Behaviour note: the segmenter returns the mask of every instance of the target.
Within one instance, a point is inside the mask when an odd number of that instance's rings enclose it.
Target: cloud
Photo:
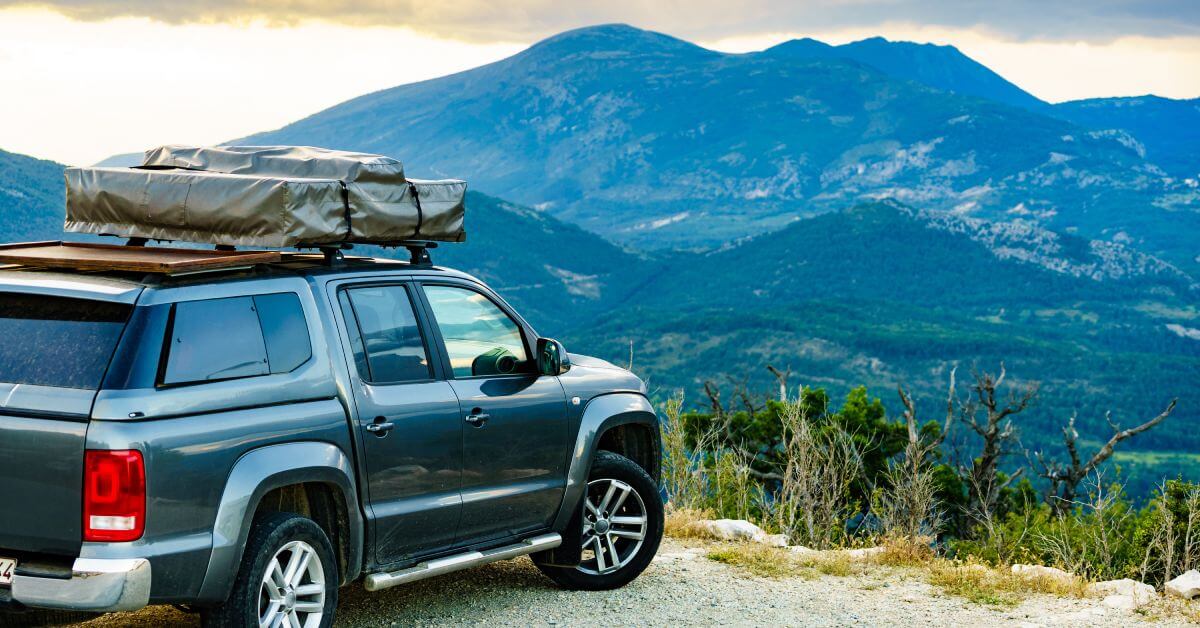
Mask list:
[[[1105,42],[1126,36],[1200,36],[1200,3],[1193,0],[947,0],[745,0],[736,4],[723,0],[660,1],[614,0],[440,0],[213,0],[181,2],[154,0],[0,0],[0,8],[18,6],[48,7],[76,19],[92,21],[121,17],[143,17],[170,23],[239,23],[259,21],[275,24],[292,24],[312,18],[354,25],[404,26],[441,37],[479,41],[525,41],[583,25],[619,21],[699,40],[769,32],[808,32],[898,24],[980,29],[1006,39],[1020,40]]]

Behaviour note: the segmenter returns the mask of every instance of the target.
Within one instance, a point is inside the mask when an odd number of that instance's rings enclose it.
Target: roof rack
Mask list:
[[[132,242],[128,245],[114,245],[52,241],[0,245],[0,264],[92,271],[122,271],[174,275],[190,273],[250,267],[259,264],[275,263],[283,259],[278,251],[239,251],[153,247],[146,247],[143,243]]]
[[[373,243],[371,245],[386,248],[406,248],[410,256],[409,263],[414,266],[432,266],[432,261],[428,251],[438,247],[438,241],[422,240],[405,240],[397,241]],[[344,262],[343,251],[353,249],[353,243],[340,243],[338,244],[322,245],[315,247],[323,253],[325,264],[331,266],[337,266]]]

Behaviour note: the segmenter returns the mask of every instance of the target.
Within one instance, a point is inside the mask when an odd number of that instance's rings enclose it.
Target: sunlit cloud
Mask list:
[[[202,2],[163,2],[159,0],[0,0],[0,6],[47,6],[77,19],[96,20],[118,17],[146,17],[170,23],[243,23],[257,21],[279,24],[295,24],[311,18],[356,25],[407,26],[439,37],[497,41],[536,38],[583,25],[616,21],[633,23],[690,38],[704,38],[778,30],[820,31],[874,26],[882,23],[900,21],[947,28],[986,28],[998,36],[1015,39],[1108,41],[1125,36],[1200,36],[1200,4],[1192,0],[1006,0],[746,0],[732,5],[725,0],[658,1],[630,0],[505,0],[451,0],[433,3],[426,0],[206,0]]]

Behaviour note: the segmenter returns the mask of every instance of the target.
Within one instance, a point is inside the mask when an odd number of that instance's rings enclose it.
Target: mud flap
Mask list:
[[[555,548],[531,554],[530,558],[537,564],[560,567],[576,567],[582,562],[582,528],[583,506],[582,497],[573,509],[573,514],[563,530],[558,530],[563,539],[562,544]]]

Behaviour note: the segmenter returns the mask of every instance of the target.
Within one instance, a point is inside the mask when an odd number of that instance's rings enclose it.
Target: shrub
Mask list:
[[[1138,570],[1143,581],[1160,584],[1190,569],[1200,567],[1200,485],[1176,479],[1164,482],[1156,494],[1135,533],[1134,544],[1142,548],[1143,555]]]

